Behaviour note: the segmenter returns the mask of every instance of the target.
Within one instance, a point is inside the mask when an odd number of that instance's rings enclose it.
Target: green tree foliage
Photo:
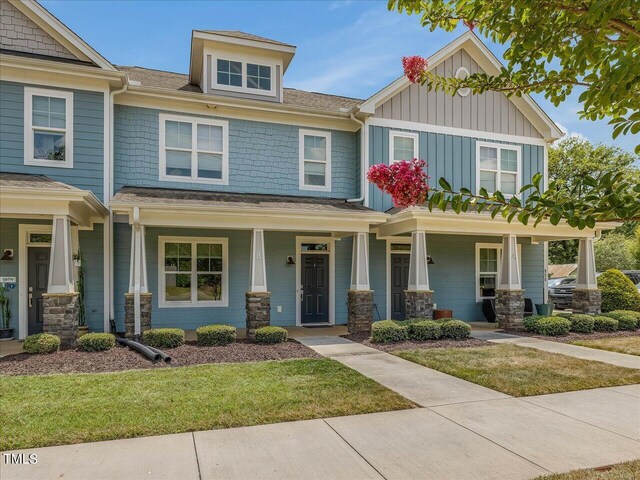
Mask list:
[[[601,274],[597,279],[598,287],[602,293],[602,312],[608,312],[618,310],[625,310],[640,311],[640,293],[630,279],[617,269],[610,269]]]
[[[635,234],[632,240],[631,245],[631,251],[635,264],[633,268],[640,269],[640,226],[638,226],[635,231]]]
[[[461,21],[471,25],[494,42],[508,45],[504,56],[508,63],[496,76],[476,72],[465,79],[439,77],[431,72],[425,74],[421,80],[428,88],[454,93],[461,88],[470,88],[475,94],[490,90],[518,96],[530,93],[541,93],[557,107],[575,90],[580,91],[581,117],[591,120],[610,118],[614,127],[614,138],[621,133],[640,133],[640,61],[640,11],[637,0],[388,0],[389,9],[419,15],[422,25],[434,30],[439,27],[452,32]],[[635,150],[640,153],[640,144]]]
[[[594,243],[594,249],[596,264],[596,270],[601,272],[610,269],[617,269],[624,270],[635,268],[635,263],[632,252],[632,241],[623,235],[619,234],[611,234]]]

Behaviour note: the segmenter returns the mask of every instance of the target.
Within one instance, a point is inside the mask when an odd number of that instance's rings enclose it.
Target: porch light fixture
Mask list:
[[[13,249],[4,249],[2,256],[1,255],[0,260],[12,260],[13,258],[14,253]]]
[[[428,255],[427,258],[427,264],[432,265],[436,263],[433,260],[432,256]]]
[[[293,256],[287,256],[287,265],[295,265],[295,260]]]

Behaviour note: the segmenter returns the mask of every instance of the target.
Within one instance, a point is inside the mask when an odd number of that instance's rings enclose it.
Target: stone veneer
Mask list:
[[[597,289],[579,289],[575,288],[573,292],[572,297],[572,309],[574,313],[593,314],[601,313],[601,291]]]
[[[55,294],[45,293],[43,296],[43,331],[60,337],[62,348],[67,348],[75,345],[78,330],[79,304],[79,297],[78,293],[73,293]]]
[[[373,317],[373,304],[374,292],[371,290],[348,290],[348,320],[347,325],[349,334],[370,334]]]
[[[522,326],[523,324],[525,300],[524,299],[525,290],[509,290],[497,289],[495,301],[496,321],[500,328],[506,328]]]
[[[152,293],[140,293],[140,334],[151,328],[152,298]],[[126,338],[135,338],[135,326],[134,293],[125,293],[125,334]]]
[[[407,319],[414,318],[426,318],[433,319],[433,292],[427,290],[413,291],[405,290],[405,316]]]
[[[271,293],[269,292],[246,292],[246,335],[248,339],[253,340],[255,339],[255,331],[259,328],[271,325],[270,324],[270,307]]]

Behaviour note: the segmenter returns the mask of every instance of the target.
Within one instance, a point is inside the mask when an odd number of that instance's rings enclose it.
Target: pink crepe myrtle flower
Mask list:
[[[473,21],[467,20],[463,20],[463,24],[471,31],[473,31],[476,25],[477,24]]]
[[[405,76],[408,78],[411,83],[416,83],[420,82],[422,75],[427,69],[428,63],[426,59],[420,56],[411,56],[409,57],[403,57],[402,62]]]
[[[402,208],[424,204],[427,198],[429,189],[428,182],[429,177],[425,171],[427,165],[424,160],[414,159],[410,161],[401,161],[395,162],[390,165],[383,164],[373,165],[369,170],[367,176],[369,182],[373,183],[382,191],[392,197],[394,206]]]

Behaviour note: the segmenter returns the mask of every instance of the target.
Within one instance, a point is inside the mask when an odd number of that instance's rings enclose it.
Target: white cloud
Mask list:
[[[589,140],[586,136],[579,132],[574,131],[570,131],[562,124],[558,122],[555,122],[558,127],[565,135],[561,141],[565,139],[572,138],[577,138],[583,140]]]
[[[329,6],[329,10],[333,11],[334,10],[342,8],[349,7],[353,2],[353,0],[341,0],[337,1],[333,1]]]

